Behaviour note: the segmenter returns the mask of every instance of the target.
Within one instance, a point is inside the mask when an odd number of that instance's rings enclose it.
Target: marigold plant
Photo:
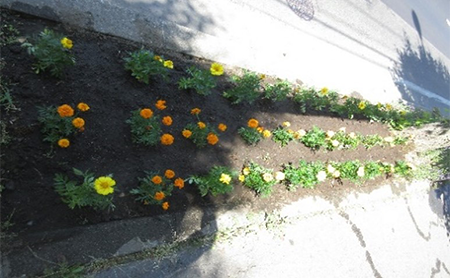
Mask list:
[[[191,110],[191,114],[195,115],[198,121],[197,123],[190,123],[186,125],[182,132],[183,137],[192,141],[197,147],[201,148],[206,146],[207,144],[214,145],[219,141],[219,135],[214,129],[211,124],[206,123],[200,120],[198,114],[200,109],[195,108]],[[194,109],[199,109],[195,111]]]
[[[217,144],[217,143],[219,140],[218,136],[215,133],[211,132],[207,135],[207,140],[208,144],[213,145]]]
[[[113,198],[114,188],[116,182],[111,175],[95,178],[93,174],[88,171],[84,172],[77,169],[73,168],[73,172],[75,176],[81,178],[81,183],[76,181],[71,180],[66,176],[62,174],[56,174],[54,180],[55,186],[55,190],[61,197],[63,202],[67,204],[72,209],[86,207],[91,207],[97,210],[110,209],[114,209]]]
[[[263,135],[265,130],[261,127],[259,127],[259,123],[258,120],[252,118],[247,122],[247,126],[246,127],[242,127],[238,129],[238,133],[245,142],[250,145],[256,145],[261,139],[269,137],[268,135],[266,131],[266,136]]]
[[[216,87],[216,82],[215,78],[211,74],[211,73],[206,70],[202,70],[193,66],[185,70],[189,77],[183,77],[178,81],[178,85],[180,89],[189,90],[194,90],[197,94],[206,96],[211,94],[213,89]]]
[[[85,121],[80,117],[75,112],[71,106],[67,104],[64,104],[58,107],[51,106],[47,107],[38,107],[38,113],[39,115],[38,120],[41,125],[41,131],[44,137],[44,141],[54,144],[58,143],[59,147],[69,147],[69,141],[68,137],[76,133],[84,130],[85,125]],[[59,142],[63,137],[68,142],[64,141]]]
[[[172,125],[173,121],[172,117],[170,116],[165,116],[164,118],[163,116],[162,123],[167,126],[168,126]]]
[[[234,87],[224,92],[223,96],[228,99],[233,103],[231,104],[237,104],[243,102],[252,103],[260,97],[262,89],[260,82],[261,81],[258,75],[254,73],[246,71],[242,77],[235,75],[231,77],[231,82],[234,82]]]
[[[181,178],[177,178],[176,180],[175,178],[174,185],[174,186],[180,189],[183,189],[184,187],[184,180]]]
[[[221,122],[218,126],[218,128],[220,131],[225,132],[227,129],[227,125],[226,125],[222,123]]]
[[[64,69],[68,66],[72,66],[75,65],[75,59],[70,50],[73,46],[73,42],[69,39],[48,29],[44,29],[40,34],[37,40],[32,43],[27,42],[22,44],[22,46],[27,48],[28,53],[34,57],[36,61],[33,65],[34,72],[38,74],[41,72],[49,71],[51,75],[59,78],[62,77]]]
[[[77,109],[83,112],[85,112],[89,110],[90,108],[88,104],[82,102],[78,103],[77,108]]]
[[[212,196],[216,196],[220,194],[225,194],[231,192],[233,189],[233,185],[232,180],[236,175],[236,173],[226,167],[220,166],[214,166],[204,175],[194,175],[190,176],[187,180],[189,184],[195,184],[198,188],[202,197],[206,196],[210,192]]]
[[[191,109],[191,112],[189,112],[193,115],[197,115],[200,114],[201,110],[202,109],[196,108]]]
[[[169,203],[170,202],[163,202],[162,206],[163,210],[168,210],[170,206]]]
[[[273,175],[273,171],[251,161],[244,169],[247,169],[248,174],[245,173],[243,169],[243,174],[244,177],[242,183],[246,186],[254,190],[258,194],[259,194],[263,197],[267,197],[271,194],[273,187],[277,182]]]
[[[169,60],[165,61],[163,57],[154,55],[154,53],[148,50],[143,49],[130,53],[129,52],[129,57],[124,58],[125,64],[125,69],[131,71],[131,75],[137,79],[137,80],[146,84],[149,84],[151,78],[155,79],[157,78],[161,78],[165,81],[168,81],[169,77],[169,72],[173,67],[173,62]]]
[[[66,148],[70,146],[70,142],[67,138],[63,138],[59,140],[58,141],[58,146],[62,148]]]
[[[164,176],[169,179],[171,179],[175,177],[175,172],[173,170],[169,169],[168,168],[165,172]]]
[[[153,116],[153,111],[152,112],[150,108],[140,109],[131,112],[131,117],[125,122],[130,125],[132,137],[132,140],[134,143],[141,144],[148,146],[155,146],[159,143],[162,132],[161,124],[159,116]]]
[[[174,182],[165,175],[161,175],[157,172],[145,172],[145,176],[143,178],[139,178],[139,187],[135,188],[130,191],[131,194],[136,195],[136,201],[142,202],[144,204],[149,204],[161,206],[165,201],[169,197],[170,197],[174,188]]]

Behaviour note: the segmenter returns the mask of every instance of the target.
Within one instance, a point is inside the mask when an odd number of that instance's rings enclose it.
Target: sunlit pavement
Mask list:
[[[425,4],[421,1],[339,0],[324,1],[312,0],[251,0],[239,1],[229,0],[213,1],[201,0],[179,1],[129,0],[103,0],[95,1],[85,0],[63,1],[31,0],[4,0],[2,5],[63,21],[76,25],[128,38],[158,47],[173,49],[229,64],[239,66],[293,80],[297,79],[310,86],[326,87],[344,94],[358,93],[372,102],[392,102],[400,98],[426,108],[437,106],[444,112],[450,105],[450,88],[449,61],[450,29],[447,25],[444,11],[450,10],[450,2],[443,0],[438,0]]]

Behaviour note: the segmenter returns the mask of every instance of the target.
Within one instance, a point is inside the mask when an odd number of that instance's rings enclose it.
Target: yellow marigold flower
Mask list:
[[[168,126],[172,125],[173,121],[171,117],[172,116],[165,116],[164,118],[163,116],[162,123],[167,126]]]
[[[163,64],[164,66],[165,67],[171,69],[173,69],[174,66],[172,61],[170,60],[166,60],[166,62],[165,60]]]
[[[64,138],[62,140],[61,138],[58,142],[58,146],[62,148],[66,148],[69,147],[70,143],[70,141],[68,139]]]
[[[84,127],[85,123],[84,119],[83,119],[79,117],[75,118],[72,121],[72,125],[77,128],[81,128]]]
[[[63,47],[67,49],[71,49],[73,46],[73,41],[69,39],[66,37],[64,37],[60,42]]]
[[[259,127],[258,126],[256,130],[260,133],[262,133],[264,130],[264,128],[260,126]]]
[[[286,121],[282,123],[282,126],[285,127],[290,127],[291,126],[290,122]]]
[[[250,173],[250,169],[247,167],[245,167],[242,172],[244,175],[249,175]]]
[[[169,179],[171,179],[175,176],[175,172],[173,170],[169,169],[168,168],[165,172],[165,177]]]
[[[182,133],[183,137],[188,138],[192,135],[192,132],[189,130],[186,129],[182,131]]]
[[[115,180],[110,177],[106,176],[104,176],[97,178],[94,182],[94,187],[97,193],[101,195],[106,195],[110,194],[114,192],[114,188],[113,188],[116,184]]]
[[[161,176],[157,175],[156,175],[152,178],[152,182],[155,184],[160,184],[162,183],[162,179]]]
[[[327,87],[323,87],[320,91],[322,95],[326,95],[328,92],[329,91]]]
[[[366,107],[366,103],[363,101],[362,101],[358,104],[358,108],[361,110],[364,110]]]
[[[153,59],[162,63],[163,61],[164,60],[160,57],[162,56],[156,55],[153,57]]]
[[[218,126],[218,129],[223,132],[226,131],[227,127],[228,126],[222,123],[221,122]]]
[[[268,138],[272,135],[270,130],[267,130],[267,129],[263,131],[262,134],[264,138]]]
[[[326,180],[326,176],[327,176],[326,172],[322,170],[321,172],[320,170],[316,176],[316,177],[319,182],[321,182]]]
[[[200,121],[200,122],[197,123],[197,124],[200,129],[204,129],[206,126],[206,124],[205,123]]]
[[[70,105],[64,104],[57,108],[57,111],[61,118],[62,117],[70,117],[74,115],[74,111],[72,107]]]
[[[267,182],[271,182],[273,179],[273,178],[272,174],[268,173],[264,173],[263,176],[263,180]]]
[[[285,178],[285,174],[283,172],[279,171],[278,170],[275,174],[275,179],[278,181],[283,181]]]
[[[290,134],[293,134],[295,132],[291,129],[289,129],[286,131]]]
[[[153,112],[152,110],[148,108],[143,108],[145,109],[141,109],[140,114],[141,117],[147,119],[151,118],[153,116]]]
[[[174,141],[174,137],[170,134],[163,134],[161,137],[161,143],[164,145],[172,145]]]
[[[86,103],[80,102],[79,104],[78,102],[77,109],[83,112],[85,112],[89,110],[90,108]]]
[[[214,145],[218,143],[217,142],[219,141],[219,138],[213,133],[209,133],[207,136],[207,141],[210,145]]]
[[[155,105],[156,108],[160,110],[163,110],[167,108],[166,103],[166,101],[164,100],[158,100]]]
[[[184,180],[181,178],[177,178],[174,182],[174,186],[180,188],[178,189],[182,189],[184,186]]]
[[[253,128],[257,128],[259,124],[259,122],[255,119],[253,118],[249,120],[248,123],[248,127]]]
[[[229,184],[230,184],[231,179],[230,175],[223,173],[222,173],[219,180],[221,182],[228,185]]]
[[[210,71],[212,75],[219,76],[223,74],[224,72],[223,66],[222,65],[217,63],[213,63],[210,68]]]
[[[393,106],[389,104],[386,104],[385,107],[387,111],[391,111],[393,108]]]
[[[156,192],[154,196],[154,199],[158,201],[163,200],[165,197],[165,193],[161,191],[157,192]]]
[[[260,74],[259,77],[261,80],[265,79],[266,77],[266,75],[264,74]]]
[[[193,115],[198,115],[201,111],[201,109],[197,108],[193,108],[190,113]]]
[[[240,182],[244,182],[245,180],[245,176],[243,175],[239,175],[238,179]]]
[[[168,210],[170,205],[169,206],[169,202],[164,202],[162,205],[163,210]]]
[[[377,108],[380,109],[382,108],[382,105],[379,101],[377,104]]]
[[[364,177],[365,173],[365,170],[363,166],[362,166],[358,168],[357,172],[357,176],[362,177]]]

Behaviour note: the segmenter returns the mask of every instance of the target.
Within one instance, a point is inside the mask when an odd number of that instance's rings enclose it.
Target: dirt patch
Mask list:
[[[382,178],[371,181],[361,186],[345,182],[341,184],[322,183],[315,189],[300,189],[295,192],[289,192],[278,184],[272,195],[264,200],[237,183],[232,193],[215,198],[201,198],[195,187],[187,186],[181,191],[176,190],[169,200],[171,204],[170,210],[166,212],[159,207],[145,206],[135,201],[129,191],[138,185],[137,177],[143,177],[145,171],[162,171],[170,167],[183,179],[193,174],[201,174],[214,165],[228,166],[239,171],[246,161],[254,161],[274,170],[280,170],[283,164],[303,159],[310,161],[380,160],[390,162],[403,158],[409,147],[359,149],[351,151],[314,152],[302,145],[293,143],[283,148],[271,140],[266,140],[254,147],[246,145],[237,132],[238,128],[245,125],[249,118],[257,118],[264,127],[272,129],[285,121],[291,122],[293,129],[309,129],[315,125],[326,130],[336,130],[344,126],[348,132],[386,136],[391,134],[387,126],[366,121],[342,119],[326,113],[302,115],[292,101],[272,102],[263,99],[251,105],[233,105],[220,94],[232,85],[227,81],[231,73],[241,71],[237,68],[226,68],[226,74],[220,77],[215,93],[206,97],[178,89],[177,82],[185,74],[184,70],[191,65],[207,68],[211,62],[177,53],[153,49],[157,53],[174,61],[175,69],[170,73],[171,82],[167,83],[157,80],[148,85],[140,83],[125,70],[123,59],[128,52],[138,50],[142,45],[117,38],[83,30],[71,29],[59,24],[20,14],[6,15],[6,20],[14,21],[22,36],[34,36],[47,27],[65,34],[74,41],[73,52],[76,58],[76,66],[68,68],[62,81],[45,74],[37,75],[31,70],[33,60],[17,42],[2,47],[2,56],[7,65],[2,75],[16,85],[12,87],[14,100],[21,111],[2,112],[2,118],[7,124],[7,131],[12,140],[2,150],[1,162],[2,178],[7,187],[2,193],[2,220],[14,211],[12,231],[22,235],[37,232],[136,217],[153,216],[173,211],[184,211],[191,207],[225,207],[241,205],[250,205],[257,209],[273,210],[284,203],[288,203],[308,195],[319,195],[328,199],[334,199],[352,192],[368,192],[384,182]],[[56,173],[69,173],[73,167],[83,170],[90,170],[98,175],[113,173],[117,183],[114,201],[117,208],[110,212],[100,212],[89,209],[69,209],[55,192],[53,186],[53,178]],[[55,149],[52,153],[48,143],[43,142],[39,124],[37,106],[57,106],[65,103],[74,104],[86,101],[92,109],[84,115],[87,130],[75,137],[69,149]],[[129,126],[125,122],[130,116],[130,111],[153,105],[159,99],[166,99],[168,108],[164,111],[164,115],[172,115],[174,123],[167,131],[174,135],[175,142],[172,146],[145,147],[132,144]],[[213,123],[224,122],[229,126],[217,145],[199,149],[181,136],[181,129],[192,120],[189,110],[195,107],[202,108],[202,120]]]

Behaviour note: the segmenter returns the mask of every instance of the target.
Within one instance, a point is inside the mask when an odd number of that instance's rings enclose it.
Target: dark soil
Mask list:
[[[252,105],[232,105],[220,94],[231,85],[228,80],[231,74],[241,69],[226,67],[226,74],[218,78],[219,82],[214,94],[206,97],[178,89],[177,80],[185,75],[184,70],[191,65],[208,68],[211,62],[181,54],[152,48],[156,53],[174,61],[175,68],[171,73],[171,82],[166,83],[159,80],[153,80],[150,85],[141,84],[125,70],[123,58],[127,56],[127,51],[134,51],[144,46],[118,38],[78,29],[21,14],[11,14],[4,11],[4,20],[16,26],[24,37],[35,36],[46,27],[65,34],[74,41],[73,52],[76,58],[76,65],[66,70],[63,80],[56,79],[47,74],[36,75],[31,69],[33,60],[18,43],[9,44],[1,48],[1,56],[7,64],[1,75],[16,85],[11,87],[14,100],[20,111],[2,112],[2,119],[7,125],[7,131],[12,140],[6,145],[2,145],[1,156],[1,183],[7,187],[1,194],[2,221],[14,212],[12,220],[15,225],[10,229],[20,235],[37,232],[136,217],[151,216],[185,210],[192,206],[230,207],[240,205],[250,205],[257,209],[271,210],[283,203],[288,203],[308,195],[318,195],[330,199],[337,199],[351,192],[370,191],[385,182],[383,177],[360,186],[345,182],[341,184],[322,183],[315,189],[300,189],[295,192],[288,192],[282,185],[277,185],[272,195],[266,199],[256,196],[253,191],[236,183],[233,192],[225,196],[201,198],[196,188],[188,185],[182,190],[175,190],[169,200],[171,205],[167,212],[156,206],[145,206],[135,201],[129,191],[138,185],[137,177],[144,177],[144,171],[163,171],[170,167],[179,176],[187,179],[188,175],[205,173],[213,165],[228,166],[239,171],[245,162],[252,160],[274,170],[280,170],[282,164],[290,162],[296,163],[299,159],[328,161],[363,160],[380,160],[390,162],[403,158],[406,151],[404,147],[363,149],[352,151],[314,152],[300,144],[292,143],[283,148],[271,140],[266,140],[254,147],[246,145],[236,132],[238,128],[246,125],[247,120],[252,117],[257,118],[264,127],[271,129],[285,121],[290,121],[293,129],[309,129],[315,125],[326,130],[337,130],[341,127],[346,127],[347,131],[386,136],[390,133],[387,126],[365,121],[341,119],[329,113],[302,115],[291,100],[275,103],[265,100],[258,101]],[[70,174],[72,167],[93,172],[98,176],[112,173],[117,183],[114,201],[116,209],[110,212],[101,212],[88,209],[69,209],[55,192],[53,186],[53,178],[56,173]],[[49,144],[44,142],[37,119],[37,106],[58,106],[65,103],[75,105],[79,102],[86,102],[92,109],[82,115],[86,121],[86,130],[72,138],[72,145],[66,149],[54,148],[53,153]],[[145,107],[153,107],[158,99],[166,99],[168,107],[161,115],[172,115],[175,123],[164,130],[174,135],[175,143],[170,146],[145,147],[132,144],[129,126],[125,122],[130,116],[130,111]],[[189,110],[195,107],[202,108],[201,119],[214,124],[221,122],[228,124],[228,130],[221,136],[219,144],[199,149],[181,136],[181,131],[185,125],[193,120]]]

